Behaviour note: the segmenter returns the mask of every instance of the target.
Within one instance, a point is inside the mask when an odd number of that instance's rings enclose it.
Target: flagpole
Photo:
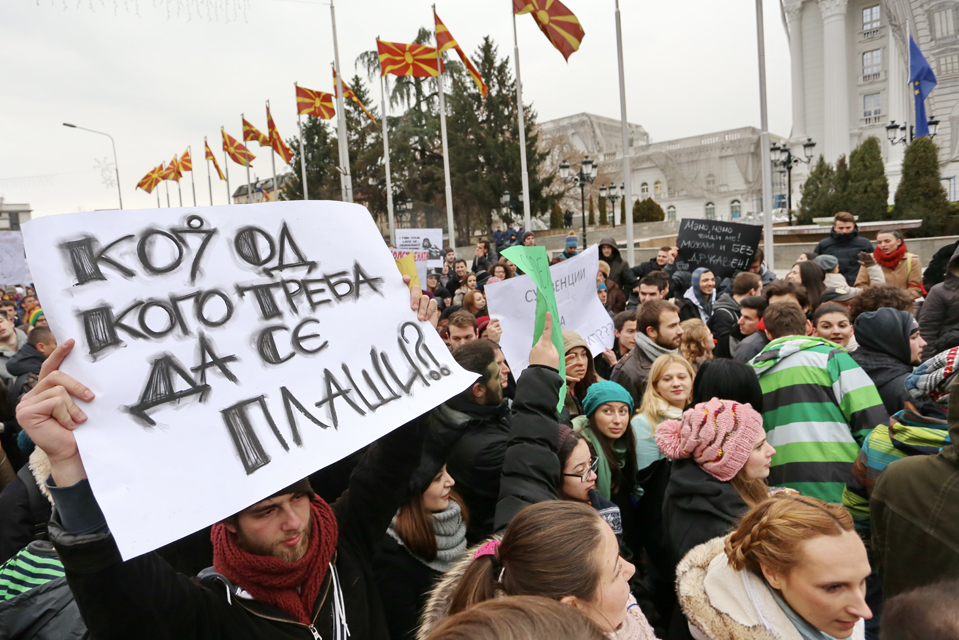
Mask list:
[[[223,150],[224,156],[224,166],[226,182],[227,196],[227,205],[232,204],[231,199],[231,195],[229,179],[229,170],[228,159],[226,149]],[[221,133],[225,129],[221,125]]]
[[[337,99],[338,119],[338,136],[340,152],[340,161],[342,166],[341,179],[343,199],[346,202],[353,202],[352,181],[350,171],[349,153],[347,146],[347,136],[345,118],[343,90],[339,87],[335,87]],[[338,82],[342,82],[340,73],[341,68],[339,61],[334,2],[330,0],[331,17],[334,51],[334,68],[337,72]]]
[[[516,72],[517,107],[520,143],[521,171],[524,217],[524,230],[531,231],[531,220],[530,205],[531,195],[529,191],[526,149],[525,121],[522,97],[522,87],[520,71],[520,64],[515,13],[513,13],[514,43],[514,61]]]
[[[300,148],[301,164],[303,193],[303,201],[308,199],[307,181],[306,160],[303,131],[302,118],[298,108],[298,123]],[[297,82],[293,83],[297,88]]]
[[[762,0],[756,0],[756,12],[760,93],[761,127],[760,145],[762,169],[762,206],[764,233],[764,246],[765,260],[769,269],[773,269],[775,264],[774,259],[773,225],[772,216],[772,172],[770,150],[770,141],[768,127],[764,33],[763,11]]]
[[[193,160],[192,147],[188,145],[188,153],[190,157],[191,161],[191,185],[193,197],[194,207],[197,207],[195,186],[194,171],[192,167]]]
[[[157,195],[158,208],[161,208],[161,203],[160,198],[159,191],[156,191]]]
[[[273,132],[268,130],[269,137],[270,137],[271,155],[271,159],[273,182],[273,199],[274,201],[278,200],[278,187],[276,179],[275,162],[275,150],[273,147],[273,139],[272,141]],[[269,99],[266,103],[268,114],[269,116]],[[268,122],[268,128],[269,130],[269,120]]]
[[[170,201],[168,184],[168,180],[165,180],[165,185],[167,204],[168,208],[170,208]]]
[[[634,230],[631,209],[632,203],[631,180],[631,161],[627,115],[624,64],[621,18],[619,0],[615,2],[615,16],[617,43],[622,135],[623,151],[623,183],[625,190],[623,197],[627,212],[626,232],[627,252],[627,262],[631,265],[635,265],[634,254]],[[615,216],[619,213],[614,207],[613,215],[614,217],[613,224],[615,227]]]
[[[455,240],[454,221],[449,156],[447,136],[446,115],[441,53],[434,26],[434,37],[436,41],[437,63],[437,75],[443,155],[444,167],[446,202],[448,225],[449,247],[455,251]],[[435,3],[433,9],[435,16]]]
[[[176,180],[177,184],[178,195],[179,201],[179,207],[183,208],[182,207],[182,192],[180,184],[180,179],[182,179],[182,172],[177,171],[180,173],[180,178]],[[179,169],[179,162],[178,155],[174,154],[174,158],[178,171]]]
[[[385,99],[384,78],[381,72],[380,83],[382,108],[383,118],[383,136],[385,165],[386,185],[386,195],[387,201],[390,242],[395,246],[395,232],[394,211],[392,195],[391,174],[389,154],[387,118],[387,108]]]
[[[210,162],[208,158],[206,158],[206,150],[208,147],[207,139],[205,135],[204,139],[205,147],[204,146],[205,155],[205,159],[208,175],[208,183],[210,202],[210,206],[213,206],[212,185],[212,180],[210,170]]]
[[[248,203],[253,204],[252,189],[252,185],[250,177],[250,165],[249,152],[247,149],[247,152],[244,156],[244,163],[246,167],[246,171],[248,184]],[[245,115],[241,113],[241,119],[245,120]]]

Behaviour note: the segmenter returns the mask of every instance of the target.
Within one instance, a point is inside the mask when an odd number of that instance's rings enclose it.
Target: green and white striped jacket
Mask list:
[[[871,379],[840,345],[818,337],[788,336],[773,340],[750,362],[759,377],[763,395],[763,417],[767,440],[777,451],[772,459],[769,480],[770,486],[785,486],[828,502],[841,503],[844,488],[865,437],[878,425],[888,423],[888,418],[877,390]]]

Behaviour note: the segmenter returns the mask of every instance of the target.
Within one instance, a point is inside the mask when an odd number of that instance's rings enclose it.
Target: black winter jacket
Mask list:
[[[11,406],[15,407],[24,391],[30,373],[39,373],[45,358],[35,347],[29,344],[25,344],[11,357],[6,366],[8,372],[15,380],[8,390],[8,396]]]
[[[43,495],[32,474],[30,465],[24,465],[18,472],[17,477],[0,492],[0,548],[0,566],[34,540],[46,539],[46,524],[52,512],[52,506],[47,497]]]
[[[77,605],[65,578],[61,577],[33,588],[12,599],[0,603],[0,638],[18,640],[88,640],[90,634],[83,622]]]
[[[332,572],[328,571],[314,610],[314,630],[296,622],[279,609],[237,595],[239,588],[212,571],[204,571],[198,580],[178,574],[154,552],[123,562],[109,530],[79,535],[65,532],[56,511],[48,530],[66,570],[68,581],[92,636],[100,640],[158,639],[171,640],[195,640],[296,639],[334,638]],[[335,559],[351,637],[388,640],[389,636],[372,571],[372,558],[404,496],[411,473],[417,467],[428,422],[425,415],[381,438],[355,470],[348,489],[332,506],[339,528]]]
[[[727,335],[736,327],[741,314],[741,309],[739,303],[728,293],[724,293],[718,297],[713,306],[713,313],[709,321],[708,325],[714,337],[718,340]]]
[[[846,280],[849,286],[853,286],[861,266],[858,260],[858,253],[863,252],[872,253],[874,249],[870,241],[858,236],[858,225],[849,234],[838,234],[833,228],[830,232],[830,237],[822,240],[818,243],[814,251],[820,255],[832,255],[838,259],[840,272]]]
[[[948,265],[953,255],[959,247],[959,240],[954,243],[949,244],[942,247],[936,251],[923,274],[923,284],[928,292],[936,284],[943,282],[946,274]]]
[[[460,397],[455,397],[433,410],[431,416],[430,437],[449,443],[449,455],[447,459],[447,470],[455,481],[457,493],[463,498],[469,514],[467,541],[471,546],[491,535],[494,530],[494,516],[500,489],[500,481],[510,428],[510,414],[507,401],[493,407],[472,403]]]
[[[945,279],[930,290],[920,310],[919,319],[921,336],[927,344],[923,351],[923,360],[927,360],[937,354],[959,344],[959,247],[957,247],[949,261]]]
[[[886,412],[890,416],[904,409],[906,401],[915,402],[905,388],[905,379],[912,371],[910,337],[914,331],[915,321],[911,313],[882,307],[880,310],[860,314],[855,323],[855,335],[859,346],[850,355],[871,378],[878,391]]]
[[[600,247],[599,259],[607,263],[610,268],[610,273],[607,279],[611,280],[625,290],[632,280],[630,276],[631,269],[628,263],[623,259],[614,239],[610,237],[601,239],[599,249]],[[608,258],[604,257],[602,253],[602,248],[605,244],[612,248],[612,255]]]
[[[389,535],[385,535],[380,549],[374,561],[374,572],[386,620],[390,639],[395,640],[414,640],[419,623],[419,617],[436,582],[442,577],[441,573],[429,567],[412,555],[407,548],[401,545]]]

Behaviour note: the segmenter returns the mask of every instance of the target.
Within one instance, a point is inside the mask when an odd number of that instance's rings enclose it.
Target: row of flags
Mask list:
[[[436,47],[418,44],[395,43],[376,39],[382,77],[388,74],[400,76],[438,77],[443,71],[440,54],[451,49],[455,51],[484,98],[489,90],[479,72],[437,14],[434,9]],[[530,14],[542,32],[566,60],[578,49],[584,36],[584,31],[575,15],[559,0],[513,0],[513,13],[517,15]],[[376,124],[375,119],[333,67],[334,90],[332,94],[295,85],[298,116],[305,115],[328,120],[335,115],[334,101],[342,88],[343,97],[351,100]],[[192,159],[189,146],[182,156],[175,155],[168,165],[162,163],[147,173],[136,186],[150,194],[163,180],[179,182],[185,172],[192,172]],[[289,164],[293,153],[277,131],[267,102],[267,134],[262,133],[242,115],[243,142],[257,142],[261,147],[268,147]],[[232,161],[246,168],[256,158],[248,147],[221,128],[223,153]],[[221,181],[227,180],[208,143],[204,140],[205,160],[212,162]]]

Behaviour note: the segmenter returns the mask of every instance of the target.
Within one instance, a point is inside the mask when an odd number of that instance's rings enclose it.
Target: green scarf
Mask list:
[[[584,416],[579,416],[573,419],[574,430],[586,437],[592,444],[598,460],[597,471],[597,477],[595,489],[599,494],[608,500],[611,500],[611,469],[604,450],[596,433],[589,426],[588,418]],[[625,466],[627,451],[625,443],[621,437],[613,442],[612,448],[616,456],[616,461],[620,470]]]

